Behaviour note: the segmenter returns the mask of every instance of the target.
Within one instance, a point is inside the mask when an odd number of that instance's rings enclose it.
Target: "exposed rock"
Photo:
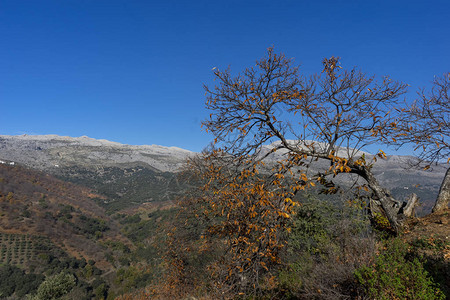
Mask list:
[[[187,157],[194,154],[193,152],[175,147],[167,147],[155,145],[148,145],[140,146],[126,145],[105,140],[98,140],[84,136],[76,138],[53,135],[30,135],[12,136],[0,135],[0,158],[6,160],[20,163],[38,169],[51,172],[55,168],[76,165],[80,167],[110,166],[129,166],[129,164],[140,165],[165,172],[175,172],[181,167]]]

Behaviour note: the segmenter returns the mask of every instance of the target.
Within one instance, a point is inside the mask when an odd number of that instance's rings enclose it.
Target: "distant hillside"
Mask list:
[[[415,193],[419,196],[421,205],[416,211],[420,215],[430,213],[436,199],[438,192],[446,171],[449,166],[448,164],[435,164],[428,171],[418,168],[413,168],[410,166],[416,164],[418,159],[412,156],[389,155],[384,159],[378,158],[374,164],[373,168],[373,172],[376,177],[383,186],[391,191],[392,195],[398,200],[405,200],[411,193]],[[338,151],[338,155],[342,157],[349,157],[350,154],[355,157],[364,155],[367,161],[372,161],[374,155],[369,153],[352,149],[341,147]],[[333,179],[334,182],[345,187],[357,180],[362,183],[362,179],[355,175],[347,174],[341,174]],[[331,163],[327,160],[319,159],[310,161],[309,174],[314,174],[319,170],[327,169]],[[286,151],[282,149],[273,153],[268,156],[268,161],[279,161],[285,158]],[[267,154],[277,143],[262,147],[261,155]],[[322,143],[307,141],[308,144],[313,144],[316,149],[324,150],[325,145]],[[305,147],[301,143],[299,144],[294,141],[289,141],[297,147]]]
[[[98,193],[102,195],[102,198],[95,198],[95,201],[101,206],[107,209],[108,213],[119,211],[123,209],[139,206],[145,203],[166,203],[175,200],[183,191],[186,187],[185,183],[179,181],[176,173],[166,172],[160,172],[153,169],[142,166],[118,167],[105,167],[99,166],[95,168],[73,166],[60,168],[55,174],[60,179],[71,182],[94,189]]]
[[[96,199],[97,203],[111,212],[152,202],[153,203],[169,202],[175,199],[186,187],[184,183],[177,180],[176,173],[183,165],[186,158],[196,154],[178,147],[148,146],[134,146],[84,137],[75,138],[52,135],[34,136],[22,135],[20,136],[0,136],[0,160],[10,161],[48,172],[61,179],[89,187],[106,197]],[[374,174],[384,186],[391,190],[394,196],[401,200],[413,192],[419,195],[422,203],[421,214],[430,212],[446,170],[447,165],[440,164],[433,166],[432,170],[425,171],[414,169],[408,169],[408,161],[414,161],[414,157],[406,156],[390,155],[385,159],[378,159],[374,166]],[[321,159],[312,164],[310,172],[314,173],[317,169],[327,167],[330,163]],[[283,158],[283,151],[278,151],[268,156],[269,160],[275,161]],[[350,176],[338,176],[337,182],[344,185],[352,180]],[[353,149],[342,148],[339,155],[344,155]],[[262,149],[263,153],[269,151],[273,146],[269,145]],[[364,152],[368,160],[372,158],[371,154]],[[364,153],[360,151],[355,154],[361,155]],[[324,146],[318,143],[317,147]]]
[[[170,215],[171,210],[158,211],[157,207],[141,212],[143,220],[138,215],[130,216],[125,213],[108,216],[103,208],[96,203],[107,199],[91,189],[60,180],[50,175],[18,165],[0,163],[0,298],[17,299],[25,299],[25,294],[34,293],[40,284],[47,279],[62,273],[71,274],[76,278],[76,284],[65,299],[107,299],[114,299],[116,293],[120,294],[131,289],[144,286],[151,280],[150,271],[157,275],[159,258],[156,248],[147,241],[155,239],[161,216]],[[136,266],[145,266],[146,270]],[[164,221],[171,218],[165,216]],[[150,217],[149,211],[154,211]]]
[[[167,246],[165,242],[177,222],[183,222],[181,227],[194,238],[200,236],[197,231],[200,227],[188,227],[180,217],[182,213],[173,202],[190,187],[177,175],[186,158],[196,153],[176,148],[153,146],[129,146],[103,140],[49,136],[0,136],[0,277],[11,273],[18,274],[21,283],[27,275],[39,274],[54,275],[62,271],[74,274],[79,281],[67,299],[112,299],[116,296],[142,288],[161,279],[165,269],[164,256]],[[435,165],[432,171],[405,169],[412,157],[398,156],[390,156],[377,161],[374,167],[375,174],[382,184],[391,190],[394,196],[400,200],[415,191],[422,200],[420,215],[428,213],[434,201],[447,165]],[[325,200],[342,210],[341,195],[316,195],[321,200]],[[319,160],[312,163],[309,172],[313,173],[320,168],[328,167],[329,162]],[[267,166],[283,158],[283,152],[279,151],[269,156]],[[352,176],[343,175],[335,178],[340,184],[348,187]],[[16,288],[14,294],[20,298],[26,292]],[[0,297],[7,289],[0,284]],[[42,276],[34,281],[35,286],[43,280]],[[320,186],[307,192],[317,193]],[[369,160],[372,156],[368,153],[364,153]],[[269,145],[262,150],[270,151]],[[298,194],[299,199],[306,194]]]
[[[101,197],[90,190],[70,183],[59,180],[49,175],[19,166],[0,164],[0,232],[12,234],[23,234],[47,237],[62,250],[77,258],[94,259],[101,268],[108,268],[109,264],[105,258],[101,243],[110,240],[119,241],[130,244],[126,238],[120,233],[116,224],[105,214],[105,210],[96,204],[92,199]]]
[[[174,199],[183,187],[178,183],[175,174],[183,165],[186,159],[195,153],[176,147],[166,147],[154,145],[148,146],[133,146],[102,140],[98,140],[86,137],[75,138],[52,135],[35,136],[23,135],[21,136],[0,136],[0,160],[17,163],[49,173],[63,180],[68,181],[91,188],[106,197],[96,199],[97,203],[111,211],[115,211],[149,202],[166,202]]]

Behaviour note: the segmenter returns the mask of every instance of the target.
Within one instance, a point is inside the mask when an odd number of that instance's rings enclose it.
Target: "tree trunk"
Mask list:
[[[385,189],[381,188],[377,181],[375,186],[374,183],[369,183],[369,185],[375,193],[378,198],[378,200],[381,204],[381,206],[386,215],[387,218],[393,230],[397,233],[399,233],[402,227],[402,223],[403,219],[399,217],[399,205],[397,201],[389,195]]]
[[[440,189],[437,199],[434,206],[432,210],[433,213],[436,212],[443,210],[447,208],[450,200],[450,167],[447,171],[442,183]]]
[[[400,208],[399,202],[394,199],[387,190],[382,187],[372,173],[367,167],[356,167],[358,171],[356,173],[363,177],[367,182],[368,185],[378,199],[385,214],[393,230],[397,233],[399,233],[402,227],[403,220],[404,220],[403,216],[399,214]]]
[[[417,195],[414,193],[412,194],[411,194],[406,204],[403,208],[403,213],[405,217],[414,217],[414,215],[415,207],[418,206],[419,199]]]

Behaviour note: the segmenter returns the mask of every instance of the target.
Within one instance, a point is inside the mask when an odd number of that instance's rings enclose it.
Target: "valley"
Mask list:
[[[9,293],[15,297],[35,292],[44,279],[41,275],[55,276],[64,270],[76,275],[78,281],[69,296],[79,299],[110,299],[146,286],[159,278],[164,266],[165,243],[171,227],[180,212],[176,201],[188,191],[191,184],[179,176],[187,158],[193,157],[195,153],[175,147],[149,146],[130,146],[104,140],[97,140],[86,137],[73,138],[49,135],[51,136],[0,136],[0,254],[0,276],[11,273],[23,276],[33,275],[33,285],[23,290],[4,287],[0,283],[0,297]],[[411,157],[389,156],[383,160],[378,160],[374,167],[375,176],[400,200],[405,199],[412,191],[420,196],[421,205],[415,213],[422,215],[430,212],[446,169],[444,165],[435,165],[433,172],[403,168]],[[276,153],[268,157],[269,164],[282,158],[283,153]],[[320,160],[311,165],[310,173],[327,162]],[[349,177],[336,182],[344,187],[355,178]],[[311,191],[316,198],[325,199],[317,187]],[[329,198],[338,203],[346,196],[336,196]],[[300,194],[300,198],[308,196]]]

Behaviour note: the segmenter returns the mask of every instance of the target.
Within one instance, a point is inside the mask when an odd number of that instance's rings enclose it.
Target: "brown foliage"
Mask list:
[[[397,201],[391,197],[389,192],[381,186],[370,170],[378,158],[385,158],[385,153],[381,150],[371,160],[359,151],[367,146],[379,142],[384,136],[384,127],[391,119],[390,112],[406,89],[406,85],[384,77],[380,82],[356,69],[346,70],[339,65],[339,58],[323,59],[324,68],[322,73],[307,78],[299,74],[299,68],[282,54],[276,54],[270,47],[265,58],[257,61],[255,67],[248,68],[236,76],[231,75],[230,69],[214,71],[216,85],[212,88],[205,86],[207,108],[211,110],[210,118],[202,124],[215,138],[210,150],[189,161],[188,172],[199,187],[192,190],[181,202],[181,207],[191,214],[183,226],[196,224],[198,233],[187,240],[176,234],[180,226],[173,230],[175,235],[170,237],[168,266],[171,271],[167,281],[169,288],[195,286],[188,282],[193,270],[189,265],[190,254],[198,253],[204,258],[214,247],[216,258],[204,261],[200,269],[209,271],[208,292],[222,298],[244,294],[258,297],[267,292],[278,288],[275,275],[283,266],[283,253],[286,248],[287,236],[291,230],[289,222],[294,213],[297,192],[320,183],[328,194],[337,190],[331,179],[342,174],[351,173],[364,180],[363,184],[358,183],[361,191],[371,196],[373,205],[380,207],[394,230],[399,231],[401,224],[401,212]],[[313,174],[309,167],[318,159],[330,162],[328,166]],[[338,269],[335,274],[345,273],[349,277],[356,263],[351,261],[348,268]],[[282,157],[275,163],[267,163],[266,158],[278,154]],[[365,255],[355,254],[355,259],[363,259]]]
[[[267,56],[256,62],[256,67],[248,68],[236,76],[232,76],[229,69],[223,71],[215,70],[214,74],[218,84],[212,89],[205,86],[207,97],[206,105],[212,112],[209,119],[202,124],[215,136],[214,144],[221,147],[224,152],[240,159],[250,159],[254,161],[263,161],[265,157],[274,152],[284,153],[286,159],[280,163],[287,170],[306,169],[315,160],[322,159],[330,161],[330,167],[303,179],[304,172],[290,176],[293,180],[317,181],[326,185],[328,178],[344,173],[353,173],[362,178],[372,193],[377,205],[382,207],[395,231],[399,231],[400,223],[398,216],[400,206],[387,190],[383,189],[371,172],[371,167],[374,161],[369,161],[358,151],[379,141],[386,123],[390,118],[389,112],[406,90],[407,85],[384,77],[382,81],[377,81],[356,69],[346,70],[340,67],[338,58],[323,59],[324,68],[323,73],[306,78],[299,74],[299,68],[293,65],[293,61],[269,48]],[[262,153],[262,146],[271,141],[273,146],[270,153]],[[378,157],[385,157],[384,152],[380,151]]]
[[[293,208],[296,204],[293,198],[297,190],[305,189],[305,181],[293,181],[288,184],[283,173],[287,170],[282,168],[272,177],[260,176],[257,167],[252,161],[234,160],[228,155],[220,151],[212,151],[209,155],[190,161],[190,169],[202,184],[195,197],[188,197],[183,204],[190,203],[190,208],[195,207],[195,211],[198,217],[205,219],[206,227],[201,237],[206,244],[219,241],[224,251],[220,259],[208,267],[211,275],[217,283],[217,290],[223,293],[242,293],[259,295],[264,288],[261,283],[270,280],[274,275],[273,271],[280,265],[280,254],[285,244],[285,236],[289,229],[286,225],[293,212]]]

